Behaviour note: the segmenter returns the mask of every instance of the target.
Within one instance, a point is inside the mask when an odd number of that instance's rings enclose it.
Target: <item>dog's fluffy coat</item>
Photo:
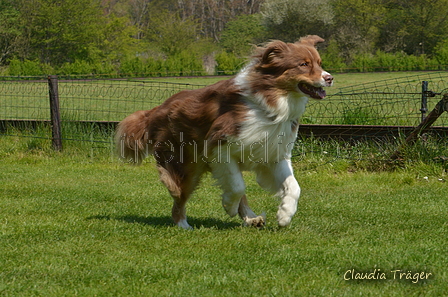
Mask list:
[[[210,171],[223,190],[222,201],[223,207],[230,216],[239,215],[247,225],[263,226],[265,222],[264,215],[258,216],[250,209],[245,194],[245,186],[241,171],[246,170],[255,171],[259,185],[280,197],[281,201],[277,214],[278,226],[288,226],[296,211],[300,192],[299,185],[294,177],[290,159],[298,128],[298,121],[304,111],[309,98],[321,99],[326,96],[322,88],[333,84],[333,77],[321,68],[321,59],[314,45],[324,40],[314,35],[304,37],[295,43],[286,43],[279,41],[273,41],[257,49],[250,63],[234,78],[222,81],[202,89],[183,91],[170,97],[163,104],[148,111],[138,111],[125,118],[118,126],[116,134],[117,148],[121,157],[139,163],[149,154],[154,154],[162,183],[166,186],[174,200],[172,211],[173,220],[181,228],[192,229],[187,222],[185,205],[204,172]]]

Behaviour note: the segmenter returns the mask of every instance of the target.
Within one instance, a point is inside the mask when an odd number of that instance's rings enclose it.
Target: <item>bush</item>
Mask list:
[[[448,39],[441,41],[436,47],[435,56],[435,60],[439,66],[439,69],[447,69],[448,67]]]
[[[123,76],[138,76],[138,74],[145,73],[145,66],[142,60],[136,57],[133,58],[127,59],[126,59],[120,64],[119,73]]]
[[[331,39],[328,46],[323,52],[322,50],[321,57],[323,62],[323,66],[326,70],[334,72],[342,72],[346,71],[347,65],[344,63],[340,53],[341,52],[338,45],[336,41],[332,40]]]
[[[11,60],[6,74],[12,76],[38,76],[50,74],[54,72],[53,68],[47,64],[43,64],[37,61],[33,61],[27,60],[21,61],[18,59]]]
[[[195,54],[188,51],[182,51],[182,52],[175,54],[171,56],[165,61],[164,66],[167,74],[175,76],[201,75],[204,75],[205,73],[202,63],[202,60],[198,58]]]
[[[217,54],[215,58],[217,63],[217,74],[220,75],[232,75],[236,73],[244,64],[244,60],[236,57],[235,55],[226,52],[222,52],[218,54]]]
[[[376,62],[373,55],[368,53],[363,53],[355,55],[352,63],[349,68],[353,68],[355,71],[360,72],[367,72],[372,71],[375,67]]]
[[[65,63],[59,68],[58,73],[58,74],[69,75],[92,74],[93,70],[93,69],[92,65],[86,61],[82,60],[76,60],[75,62],[71,63]]]
[[[363,72],[386,71],[409,71],[432,70],[440,69],[439,64],[436,59],[431,59],[425,55],[416,56],[414,55],[408,55],[404,53],[386,53],[378,50],[374,55],[366,53],[355,55],[353,63],[350,66],[356,71]]]

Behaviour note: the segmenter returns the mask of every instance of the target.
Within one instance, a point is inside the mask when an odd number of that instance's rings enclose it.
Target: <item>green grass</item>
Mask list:
[[[278,201],[260,189],[251,174],[246,174],[249,201],[256,212],[267,211],[267,227],[261,230],[242,227],[239,218],[229,218],[222,209],[218,190],[208,175],[188,204],[189,222],[196,228],[192,233],[172,226],[170,217],[171,199],[159,180],[151,161],[137,167],[122,164],[112,158],[108,146],[93,149],[76,142],[66,146],[63,154],[49,150],[49,140],[14,137],[0,137],[0,206],[0,296],[355,296],[442,296],[448,294],[448,217],[447,184],[438,180],[447,178],[446,168],[439,164],[417,160],[393,171],[368,171],[350,161],[341,159],[324,162],[327,155],[323,150],[295,159],[296,176],[303,190],[298,211],[290,227],[280,230],[276,225],[275,217]],[[344,280],[345,273],[352,269],[361,272],[373,272],[376,268],[386,273],[388,280]],[[433,273],[428,280],[421,280],[415,284],[410,280],[393,279],[392,270]],[[311,166],[314,162],[320,162],[320,166]]]

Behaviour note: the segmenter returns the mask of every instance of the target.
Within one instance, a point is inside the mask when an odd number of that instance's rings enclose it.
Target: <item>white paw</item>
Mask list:
[[[263,228],[265,226],[266,222],[266,215],[267,214],[263,213],[262,214],[254,218],[244,217],[245,226],[251,226],[259,228]]]
[[[277,217],[278,221],[278,225],[281,227],[285,227],[289,225],[291,222],[292,217],[288,216],[282,216],[282,218],[279,214]]]
[[[224,204],[223,202],[223,207],[228,215],[232,217],[236,216],[238,214],[238,210],[239,204]]]
[[[180,220],[177,224],[177,226],[183,229],[188,230],[193,230],[193,227],[190,226],[186,220]]]

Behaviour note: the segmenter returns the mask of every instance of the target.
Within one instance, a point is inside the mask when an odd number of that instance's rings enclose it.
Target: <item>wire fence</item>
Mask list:
[[[136,110],[149,109],[158,105],[172,95],[182,90],[199,88],[203,85],[196,85],[145,80],[133,80],[115,79],[101,80],[97,79],[87,80],[69,80],[59,79],[58,83],[61,117],[63,121],[119,121]],[[47,80],[42,79],[38,80],[0,80],[0,120],[48,120],[50,116],[48,95],[49,91]]]
[[[428,111],[432,110],[443,94],[448,92],[448,72],[415,73],[417,74],[402,77],[330,90],[332,92],[322,101],[311,100],[301,121],[303,129],[312,129],[311,133],[324,133],[342,136],[378,135],[378,131],[385,133],[392,131],[393,127],[417,126]],[[59,77],[58,81],[60,112],[62,123],[75,123],[90,122],[115,123],[137,110],[147,110],[159,105],[172,95],[182,90],[200,88],[205,85],[167,82],[156,79],[70,79]],[[49,121],[50,116],[48,80],[44,77],[28,77],[24,78],[0,77],[0,123],[22,122],[29,121],[36,122]],[[110,143],[110,140],[96,139],[90,134],[86,140],[86,134],[73,129],[63,132],[64,139],[85,141]],[[448,116],[445,112],[434,125],[448,129]],[[428,82],[428,90],[422,91],[422,81]],[[422,95],[427,96],[427,106],[422,106]],[[0,129],[0,135],[11,135],[6,129]]]
[[[307,108],[306,114],[302,121],[303,123],[310,124],[351,125],[408,126],[415,126],[419,124],[422,119],[422,81],[428,81],[428,91],[432,90],[435,94],[440,95],[448,91],[448,72],[431,72],[418,74],[353,86],[339,88],[336,93],[330,95],[324,100],[319,102],[311,101]],[[440,99],[440,96],[428,97],[427,110],[432,110]],[[448,126],[448,119],[446,115],[440,118],[436,124],[438,126]],[[429,96],[434,95],[429,92]]]
[[[404,77],[337,89],[324,100],[320,101],[311,100],[308,105],[306,113],[301,120],[303,124],[346,125],[367,125],[416,126],[421,120],[422,81],[429,81],[429,89],[438,94],[448,91],[448,72],[433,72]],[[150,109],[160,104],[172,95],[182,90],[202,88],[204,85],[177,83],[146,79],[93,79],[71,80],[58,78],[61,116],[64,121],[119,121],[134,111],[144,109]],[[51,117],[48,101],[48,84],[45,78],[32,78],[11,80],[11,78],[0,78],[0,120],[47,120]],[[428,105],[427,109],[431,110],[438,101],[437,97],[428,99]],[[448,126],[448,121],[447,117],[441,117],[436,126]]]

